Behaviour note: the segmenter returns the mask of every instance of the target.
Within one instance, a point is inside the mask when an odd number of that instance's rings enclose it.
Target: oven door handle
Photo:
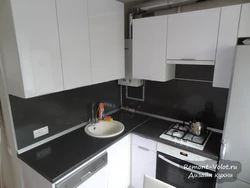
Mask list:
[[[207,173],[205,174],[212,177],[212,174],[207,172],[203,172],[189,168],[185,168],[182,166],[170,160],[159,154],[158,153],[158,157],[165,161],[166,162],[176,167],[189,172],[191,173],[195,173],[201,175],[205,173]]]

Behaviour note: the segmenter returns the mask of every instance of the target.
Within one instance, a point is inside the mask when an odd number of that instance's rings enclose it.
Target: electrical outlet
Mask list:
[[[49,133],[49,131],[48,126],[41,128],[33,131],[34,138],[36,138],[40,137]]]

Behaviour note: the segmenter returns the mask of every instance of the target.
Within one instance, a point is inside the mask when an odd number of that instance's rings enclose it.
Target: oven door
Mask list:
[[[187,162],[159,152],[157,152],[157,162],[156,177],[157,179],[169,184],[178,188],[214,188],[215,186],[216,181],[215,174],[213,171],[207,170],[197,170],[197,168],[188,168],[184,165],[190,165],[194,166],[198,166]],[[185,166],[186,168],[183,167]]]

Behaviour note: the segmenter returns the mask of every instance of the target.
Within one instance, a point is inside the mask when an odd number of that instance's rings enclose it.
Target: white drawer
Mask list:
[[[132,134],[132,144],[135,145],[139,146],[143,148],[148,149],[152,151],[156,151],[157,145],[158,144],[154,141],[150,139],[145,138]]]

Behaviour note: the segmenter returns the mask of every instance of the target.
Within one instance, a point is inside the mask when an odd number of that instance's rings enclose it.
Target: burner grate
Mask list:
[[[163,133],[163,134],[171,136],[173,138],[180,139],[184,141],[188,141],[194,143],[202,145],[205,143],[208,137],[209,136],[211,131],[207,131],[207,134],[204,136],[197,136],[189,132],[188,125],[184,124],[185,123],[181,124],[177,123],[179,124],[174,124],[167,130]],[[198,140],[202,140],[202,142],[200,141]],[[201,138],[203,139],[198,139]],[[195,141],[196,140],[198,141]]]

